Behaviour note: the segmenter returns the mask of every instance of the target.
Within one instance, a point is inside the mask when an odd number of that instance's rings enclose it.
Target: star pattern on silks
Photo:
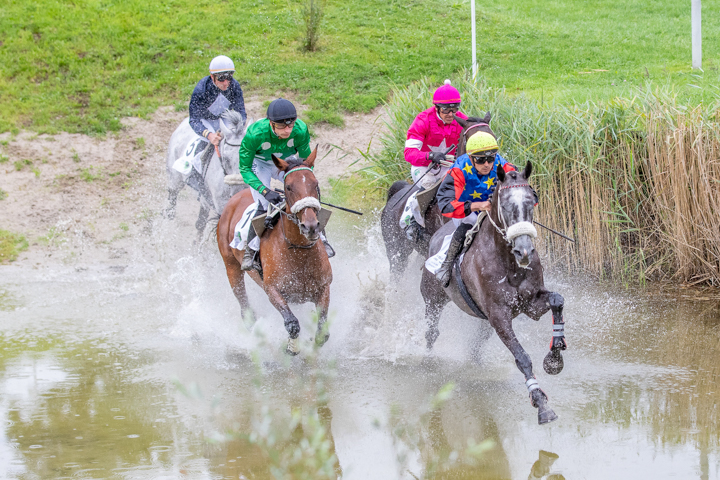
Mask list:
[[[444,153],[447,149],[446,141],[443,137],[443,139],[440,145],[436,147],[432,146],[428,146],[429,150],[433,152],[439,152]]]
[[[474,190],[472,194],[469,195],[472,197],[473,197],[473,199],[481,198],[482,196],[482,194],[477,192]]]
[[[489,187],[495,186],[494,185],[494,178],[490,177],[484,183]]]
[[[465,171],[469,174],[472,174],[473,168],[470,164],[468,164],[462,169]]]

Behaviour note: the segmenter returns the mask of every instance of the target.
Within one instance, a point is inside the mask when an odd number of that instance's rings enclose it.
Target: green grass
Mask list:
[[[6,199],[8,195],[7,192],[0,188],[0,200],[4,200]]]
[[[20,253],[28,248],[28,243],[25,237],[20,234],[16,234],[6,230],[0,229],[0,263],[13,262]]]
[[[468,0],[400,0],[327,1],[321,25],[318,52],[301,53],[304,35],[299,4],[279,0],[255,1],[163,0],[158,2],[93,0],[19,2],[8,0],[0,11],[0,101],[0,132],[22,128],[51,133],[58,131],[97,133],[121,129],[120,117],[131,115],[145,116],[161,105],[173,104],[182,110],[196,82],[206,74],[210,58],[227,53],[236,62],[236,76],[246,90],[272,96],[291,91],[311,107],[307,119],[341,125],[343,111],[368,111],[388,98],[391,83],[403,85],[428,75],[434,84],[470,65],[470,9]],[[586,100],[621,95],[647,78],[680,86],[680,94],[696,102],[716,97],[720,46],[720,4],[704,4],[703,12],[704,73],[690,71],[690,3],[667,0],[621,0],[570,1],[511,0],[478,5],[478,58],[482,74],[494,86],[548,100]]]

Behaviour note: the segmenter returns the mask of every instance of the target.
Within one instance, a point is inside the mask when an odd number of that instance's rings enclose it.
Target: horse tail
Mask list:
[[[409,183],[405,181],[395,181],[391,186],[388,191],[386,201],[388,201],[398,192],[409,185]]]
[[[201,244],[205,244],[212,238],[216,238],[217,234],[217,230],[219,222],[221,215],[213,210],[207,221],[203,234]]]

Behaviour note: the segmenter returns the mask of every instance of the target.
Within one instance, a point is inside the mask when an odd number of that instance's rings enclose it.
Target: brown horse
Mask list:
[[[318,321],[315,343],[320,347],[330,338],[325,325],[329,307],[332,272],[326,251],[320,239],[321,227],[317,217],[320,209],[318,182],[312,171],[317,152],[317,147],[305,161],[290,158],[286,161],[273,156],[273,161],[278,169],[285,172],[284,182],[285,208],[275,228],[265,230],[261,236],[259,253],[263,271],[262,276],[255,270],[248,272],[251,278],[264,289],[271,303],[282,315],[289,338],[286,353],[296,355],[299,351],[297,339],[300,332],[300,323],[290,309],[288,303],[312,302],[316,305]],[[247,189],[233,196],[223,211],[217,227],[218,246],[226,267],[227,274],[232,290],[239,302],[243,313],[253,315],[248,300],[241,265],[244,251],[230,248],[236,225],[240,220],[245,210],[253,201],[251,191]]]
[[[381,229],[391,272],[398,277],[403,273],[407,265],[410,254],[416,250],[423,258],[427,258],[429,242],[435,232],[449,220],[440,213],[436,200],[429,203],[424,216],[425,224],[423,232],[418,241],[414,242],[408,239],[399,224],[406,201],[415,190],[414,186],[405,181],[396,181],[389,189],[385,206],[381,214]],[[488,112],[483,118],[470,117],[466,120],[455,116],[456,121],[463,127],[458,144],[456,152],[457,157],[466,153],[465,147],[468,137],[478,131],[484,131],[496,136],[489,125],[492,115]]]
[[[423,270],[421,292],[426,304],[426,319],[428,323],[427,345],[430,350],[439,335],[438,322],[444,306],[451,300],[469,315],[487,319],[502,341],[515,357],[516,364],[525,377],[532,405],[538,409],[538,420],[541,425],[554,420],[558,417],[548,406],[548,400],[534,376],[531,359],[521,346],[512,328],[512,320],[522,312],[536,321],[551,308],[553,317],[553,340],[543,365],[548,374],[559,374],[563,367],[562,350],[566,349],[563,314],[564,298],[559,294],[545,289],[542,266],[532,240],[537,234],[532,222],[535,193],[527,182],[533,168],[529,161],[523,172],[506,172],[501,168],[496,169],[499,183],[493,195],[491,210],[465,253],[461,268],[456,260],[451,282],[445,290],[427,269]],[[431,238],[429,254],[434,254],[439,250],[446,235],[452,232],[453,224],[448,222]]]

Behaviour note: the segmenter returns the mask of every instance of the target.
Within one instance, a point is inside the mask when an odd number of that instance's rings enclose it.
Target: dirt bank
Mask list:
[[[126,250],[123,245],[161,213],[165,205],[165,157],[169,137],[186,115],[185,111],[177,112],[171,107],[162,107],[148,119],[128,118],[123,120],[124,130],[98,138],[77,134],[39,135],[24,131],[16,135],[0,134],[0,190],[0,228],[25,235],[30,243],[30,248],[21,254],[15,263],[38,265],[50,257],[66,262],[99,262],[122,258]],[[316,141],[320,147],[316,173],[324,188],[329,188],[328,179],[338,177],[350,170],[363,167],[363,159],[359,152],[378,147],[377,134],[384,125],[384,113],[379,109],[370,114],[348,115],[343,129],[322,125],[314,127],[313,147]],[[197,203],[191,191],[187,188],[181,196],[178,211],[179,225],[192,225],[197,213]],[[248,114],[255,119],[264,117],[263,98],[250,97],[246,103]]]

